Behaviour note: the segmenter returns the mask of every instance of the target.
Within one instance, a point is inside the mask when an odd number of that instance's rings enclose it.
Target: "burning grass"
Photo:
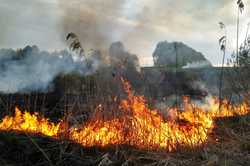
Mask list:
[[[93,147],[89,148],[85,148],[80,145],[65,141],[59,141],[48,137],[44,137],[36,135],[29,137],[27,135],[10,132],[0,132],[0,149],[4,149],[4,153],[0,153],[0,165],[31,166],[47,166],[51,163],[55,166],[97,165],[104,166],[108,165],[112,166],[119,165],[138,165],[159,166],[163,165],[178,166],[200,165],[204,166],[217,165],[225,165],[230,166],[241,165],[243,166],[250,165],[250,150],[249,146],[250,130],[250,116],[244,116],[240,118],[220,118],[215,121],[216,126],[210,135],[205,146],[193,149],[182,149],[177,152],[167,153],[164,151],[147,151],[125,146],[100,148]],[[50,160],[49,162],[44,156],[35,146],[31,146],[32,142],[32,138],[37,144],[46,154]]]
[[[237,115],[242,116],[249,113],[248,103],[243,103],[239,105],[231,105],[225,100],[219,110],[219,103],[216,99],[212,99],[210,103],[199,106],[189,101],[188,97],[183,99],[183,111],[178,111],[177,108],[172,108],[167,111],[172,113],[171,118],[166,121],[156,110],[149,109],[144,97],[134,95],[130,85],[127,81],[122,80],[125,92],[126,92],[128,97],[120,102],[117,112],[118,116],[110,117],[107,121],[102,118],[105,112],[100,104],[95,112],[93,117],[85,124],[72,127],[67,127],[70,125],[65,121],[61,120],[57,123],[51,123],[48,119],[41,117],[38,113],[32,114],[25,112],[23,113],[17,108],[14,116],[6,116],[0,124],[0,130],[5,131],[9,131],[24,132],[28,134],[38,134],[51,137],[55,139],[68,140],[79,144],[85,147],[103,147],[121,145],[128,145],[143,150],[164,150],[170,152],[176,150],[181,147],[184,148],[196,148],[207,142],[209,137],[215,126],[214,122],[217,118],[232,117]]]

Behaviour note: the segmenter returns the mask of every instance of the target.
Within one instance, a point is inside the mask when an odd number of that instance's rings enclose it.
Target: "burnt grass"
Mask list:
[[[114,166],[125,165],[123,166],[137,165],[160,166],[188,166],[192,165],[213,166],[219,166],[223,165],[230,166],[246,166],[250,165],[250,115],[242,117],[226,118],[217,119],[215,128],[206,143],[200,147],[191,148],[180,148],[174,152],[167,152],[163,150],[154,151],[150,150],[139,150],[133,147],[129,147],[125,145],[100,148],[97,147],[85,148],[77,144],[67,141],[57,140],[43,136],[35,135],[31,136],[24,133],[4,132],[0,132],[0,147],[1,151],[0,156],[0,165],[3,166],[87,166],[96,165],[105,166],[109,165]]]

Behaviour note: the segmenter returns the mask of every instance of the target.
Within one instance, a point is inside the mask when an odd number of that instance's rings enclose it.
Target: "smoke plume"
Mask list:
[[[112,6],[117,6],[114,8],[119,8],[119,4],[121,4],[114,1],[106,3],[98,2],[97,4],[100,6],[96,6],[96,2],[88,1],[83,1],[85,5],[81,5],[82,1],[67,2],[63,0],[64,1],[60,3],[63,10],[62,26],[62,30],[64,34],[72,31],[76,33],[80,39],[85,48],[93,49],[92,48],[98,49],[103,51],[107,49],[109,44],[111,44],[113,34],[114,30],[114,25],[111,18],[110,18],[108,13],[112,13],[117,14],[117,11],[108,6],[112,4]],[[91,8],[95,8],[96,11],[91,10]],[[106,7],[100,7],[104,5],[104,3]]]
[[[93,72],[98,69],[98,60],[95,60],[93,55],[91,60],[92,64],[90,69],[85,61],[81,58],[71,54],[67,51],[63,51],[50,53],[49,52],[41,51],[35,46],[28,46],[21,50],[3,49],[0,50],[0,78],[1,76],[0,85],[0,92],[5,93],[11,93],[22,92],[24,93],[34,91],[47,91],[55,77],[61,74],[67,74],[72,72],[76,72],[83,75],[91,74]]]
[[[126,51],[123,44],[120,42],[115,42],[114,44],[113,42],[109,50],[109,54],[110,64],[114,67],[122,69],[122,68],[128,70],[132,73],[135,71],[140,71],[140,67],[139,60],[137,56]]]
[[[207,61],[197,61],[199,62],[186,63],[188,64],[182,67],[183,69],[196,68],[200,68],[209,67],[211,64]]]

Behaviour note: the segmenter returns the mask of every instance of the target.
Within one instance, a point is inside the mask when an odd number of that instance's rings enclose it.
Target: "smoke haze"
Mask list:
[[[1,28],[0,37],[0,48],[22,48],[27,45],[38,45],[41,49],[46,50],[65,49],[65,34],[72,32],[78,34],[85,48],[92,48],[107,51],[102,51],[106,54],[110,44],[116,41],[121,41],[125,44],[129,51],[137,54],[142,65],[153,65],[152,53],[157,43],[164,40],[173,41],[182,41],[196,50],[200,51],[215,65],[221,64],[220,50],[218,44],[218,39],[221,34],[218,26],[218,22],[223,21],[227,26],[228,31],[233,33],[228,34],[228,38],[233,39],[228,44],[228,49],[230,53],[235,47],[235,42],[236,33],[235,28],[237,9],[236,1],[220,0],[201,1],[199,0],[156,0],[73,0],[69,1],[65,0],[0,0],[0,24]],[[240,17],[241,30],[240,41],[244,39],[246,27],[250,14],[246,8]],[[244,0],[246,4],[250,2],[250,0]]]
[[[90,74],[97,70],[99,61],[92,59],[93,64],[91,69],[87,67],[86,62],[75,55],[73,55],[66,51],[54,52],[55,53],[42,52],[35,46],[32,47],[28,46],[22,50],[16,51],[9,49],[1,49],[0,52],[0,92],[6,93],[10,93],[23,92],[23,93],[35,91],[46,91],[49,89],[54,78],[60,74],[67,74],[72,72],[76,72],[80,74],[85,75]]]

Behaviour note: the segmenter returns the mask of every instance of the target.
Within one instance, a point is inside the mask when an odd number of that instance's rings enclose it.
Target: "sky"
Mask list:
[[[222,21],[227,26],[228,42],[228,47],[227,56],[229,57],[236,47],[236,23],[237,9],[236,0],[135,0],[0,0],[0,48],[22,48],[28,45],[36,45],[43,50],[58,50],[68,48],[64,37],[70,32],[75,32],[79,37],[85,49],[94,49],[107,50],[112,42],[118,41],[122,41],[129,52],[134,53],[139,57],[140,61],[143,66],[149,66],[153,64],[152,55],[158,42],[163,41],[181,41],[198,51],[203,53],[207,59],[211,61],[214,65],[220,65],[222,60],[222,56],[219,49],[218,40],[223,34],[219,27],[218,23]],[[240,16],[240,42],[244,39],[246,34],[247,24],[250,20],[250,13],[248,10],[248,3],[250,6],[250,0],[243,0],[246,6],[244,11]]]

